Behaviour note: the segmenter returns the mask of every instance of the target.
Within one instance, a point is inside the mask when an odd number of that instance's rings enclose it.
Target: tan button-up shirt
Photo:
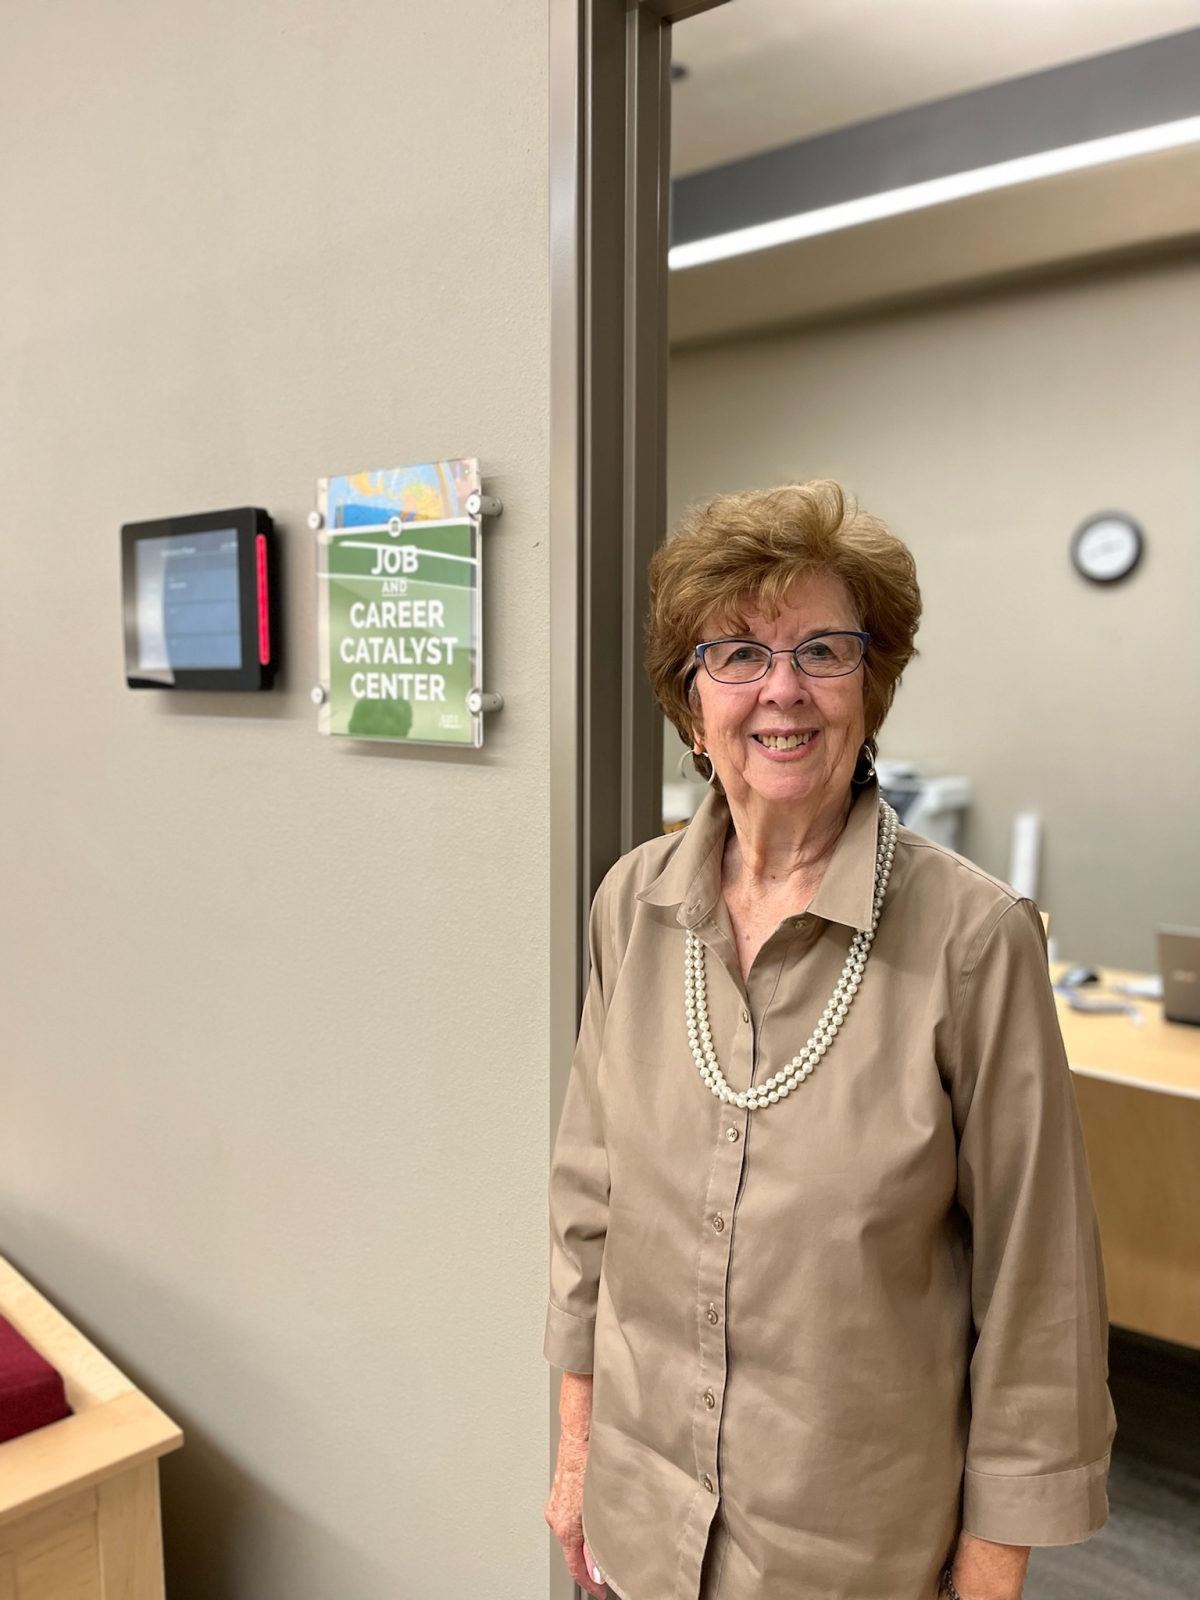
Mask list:
[[[721,1104],[701,1081],[688,1044],[684,1007],[685,929],[704,942],[713,1046],[735,1091],[787,1064],[810,1035],[836,983],[855,930],[870,926],[879,794],[861,795],[808,913],[786,919],[762,948],[743,983],[720,883],[728,808],[710,795],[687,830],[636,848],[607,875],[592,910],[592,977],[551,1173],[553,1260],[545,1353],[557,1367],[596,1375],[583,1522],[595,1557],[624,1600],[697,1600],[728,1600],[931,1600],[959,1530],[1013,1545],[1080,1541],[1102,1525],[1113,1418],[1106,1388],[1106,1323],[1097,1233],[1073,1097],[1047,973],[1043,932],[1034,906],[948,851],[902,829],[880,924],[861,987],[837,1038],[810,1078],[780,1104],[749,1113]]]

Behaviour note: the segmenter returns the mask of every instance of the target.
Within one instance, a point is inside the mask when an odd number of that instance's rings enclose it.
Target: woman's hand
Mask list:
[[[964,1532],[960,1536],[952,1570],[953,1583],[962,1600],[1020,1600],[1030,1552],[1029,1547],[1006,1545],[983,1540]]]
[[[608,1592],[584,1540],[582,1521],[583,1492],[590,1434],[593,1382],[591,1375],[563,1372],[560,1396],[560,1437],[556,1468],[552,1488],[545,1510],[545,1519],[561,1545],[569,1572],[577,1584],[596,1600],[605,1600]]]

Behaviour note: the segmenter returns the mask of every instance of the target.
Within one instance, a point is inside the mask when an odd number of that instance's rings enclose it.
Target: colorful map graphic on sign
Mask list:
[[[333,477],[327,481],[325,520],[327,528],[334,529],[386,523],[397,514],[403,523],[466,517],[466,499],[479,488],[478,463],[472,458]]]
[[[347,737],[478,746],[482,722],[466,708],[467,694],[479,685],[479,523],[466,512],[467,497],[480,487],[477,462],[459,460],[331,478],[320,483],[324,520],[319,571],[325,593],[322,663],[328,698],[322,731]]]

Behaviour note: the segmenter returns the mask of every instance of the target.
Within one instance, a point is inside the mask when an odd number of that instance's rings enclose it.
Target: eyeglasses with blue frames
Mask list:
[[[694,656],[716,682],[727,684],[745,684],[762,679],[770,672],[775,655],[791,656],[793,669],[815,678],[834,678],[852,674],[862,663],[870,642],[869,633],[850,630],[836,630],[812,637],[789,649],[774,650],[756,641],[732,638],[703,642],[696,647]]]

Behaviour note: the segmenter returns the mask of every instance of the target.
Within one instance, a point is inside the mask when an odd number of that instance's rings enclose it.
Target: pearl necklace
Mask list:
[[[879,921],[891,870],[899,824],[896,812],[881,798],[871,927],[855,933],[839,980],[813,1034],[787,1067],[745,1092],[734,1092],[725,1080],[713,1048],[707,1003],[704,946],[690,929],[686,936],[685,971],[685,1009],[689,1043],[702,1079],[716,1098],[740,1109],[756,1110],[779,1103],[807,1078],[836,1038],[857,992]]]

